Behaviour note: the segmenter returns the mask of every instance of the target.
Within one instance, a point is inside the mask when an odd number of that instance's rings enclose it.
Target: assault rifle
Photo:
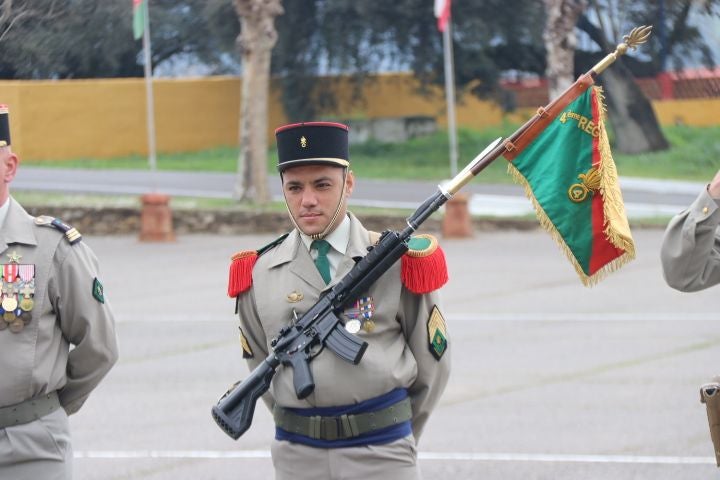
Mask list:
[[[247,378],[225,394],[212,409],[212,416],[223,431],[234,439],[239,438],[251,425],[257,400],[269,389],[274,372],[280,365],[293,367],[293,381],[296,394],[299,399],[306,398],[315,388],[309,362],[325,347],[345,361],[355,364],[359,364],[368,344],[346,331],[338,315],[351,303],[368,290],[371,285],[408,251],[408,241],[415,230],[432,214],[503,151],[499,137],[472,161],[469,165],[445,186],[439,186],[438,191],[423,202],[407,220],[407,227],[401,231],[385,231],[375,245],[369,248],[368,254],[356,263],[351,270],[310,309],[295,322],[282,328],[278,334],[271,342],[272,351]]]

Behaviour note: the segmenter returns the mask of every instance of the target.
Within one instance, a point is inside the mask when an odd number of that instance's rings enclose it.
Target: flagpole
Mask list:
[[[642,26],[633,29],[616,48],[613,52],[608,54],[587,72],[579,78],[560,95],[544,107],[540,108],[536,114],[501,143],[496,145],[489,153],[484,152],[479,155],[444,187],[449,195],[453,195],[462,187],[499,157],[504,156],[511,161],[519,152],[516,144],[524,136],[524,144],[528,143],[554,119],[556,115],[581,93],[594,83],[594,79],[616,61],[621,56],[626,54],[629,49],[635,49],[639,45],[646,42],[651,33],[652,26]]]
[[[145,1],[145,15],[143,15],[144,26],[143,39],[144,61],[144,69],[146,88],[146,103],[148,143],[149,151],[148,159],[151,172],[154,174],[157,168],[156,153],[156,143],[153,88],[152,79],[151,47],[149,13],[149,0]],[[157,185],[153,185],[154,191]]]
[[[444,62],[445,84],[445,88],[447,108],[447,115],[449,142],[450,158],[450,171],[452,178],[457,174],[458,154],[457,137],[455,111],[455,90],[453,52],[451,34],[451,17],[448,18],[443,31]]]

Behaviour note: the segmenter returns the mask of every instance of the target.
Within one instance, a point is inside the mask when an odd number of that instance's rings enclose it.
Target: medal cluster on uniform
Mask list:
[[[344,314],[348,319],[345,325],[346,330],[351,333],[357,333],[361,330],[367,333],[372,332],[375,328],[375,323],[372,319],[374,312],[374,303],[372,297],[361,297],[354,305],[354,306],[344,311]]]
[[[0,316],[0,330],[8,329],[14,333],[20,333],[32,318],[31,311],[34,305],[35,281],[35,265],[20,263],[21,256],[13,252],[7,255],[9,263],[1,265],[2,269],[0,273],[1,277]]]

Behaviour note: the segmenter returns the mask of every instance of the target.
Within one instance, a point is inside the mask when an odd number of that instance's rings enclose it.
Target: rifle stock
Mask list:
[[[278,364],[275,355],[270,355],[243,381],[226,393],[211,410],[211,414],[218,425],[225,433],[234,439],[238,439],[251,425],[257,400],[269,389],[273,375]]]

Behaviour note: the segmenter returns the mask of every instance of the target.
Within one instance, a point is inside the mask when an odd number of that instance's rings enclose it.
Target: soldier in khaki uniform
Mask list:
[[[720,223],[720,170],[711,182],[701,193],[693,204],[686,210],[675,216],[669,224],[664,236],[661,252],[661,259],[665,278],[669,286],[681,291],[689,292],[701,290],[720,283],[720,233],[717,228]]]
[[[674,217],[670,222],[665,232],[661,249],[661,258],[665,280],[671,287],[684,292],[698,291],[720,283],[720,232],[718,228],[720,221],[720,170],[714,178],[700,194],[690,207]],[[715,376],[711,383],[700,386],[700,401],[705,404],[717,464],[720,468],[720,376]]]
[[[9,185],[16,173],[18,158],[11,150],[7,107],[0,104],[0,270],[2,287],[0,306],[0,462],[0,478],[16,480],[64,480],[72,477],[72,449],[67,416],[77,411],[117,359],[117,347],[112,314],[104,297],[98,274],[97,260],[76,230],[51,217],[32,218],[9,194]]]
[[[443,255],[434,238],[422,235],[411,240],[411,250],[343,314],[344,327],[370,344],[358,366],[350,364],[329,352],[321,351],[310,364],[315,383],[314,393],[301,401],[296,397],[292,369],[280,367],[264,400],[273,413],[277,430],[271,449],[277,479],[420,479],[415,446],[447,383],[450,368],[447,329],[440,310],[437,290],[447,281],[447,272]],[[338,282],[377,239],[377,235],[365,229],[359,220],[346,210],[355,181],[348,162],[348,127],[337,123],[311,122],[280,127],[276,132],[283,192],[295,229],[258,252],[241,252],[234,256],[229,294],[237,299],[243,355],[253,369],[269,354],[271,339],[294,318],[309,310],[324,292]]]

